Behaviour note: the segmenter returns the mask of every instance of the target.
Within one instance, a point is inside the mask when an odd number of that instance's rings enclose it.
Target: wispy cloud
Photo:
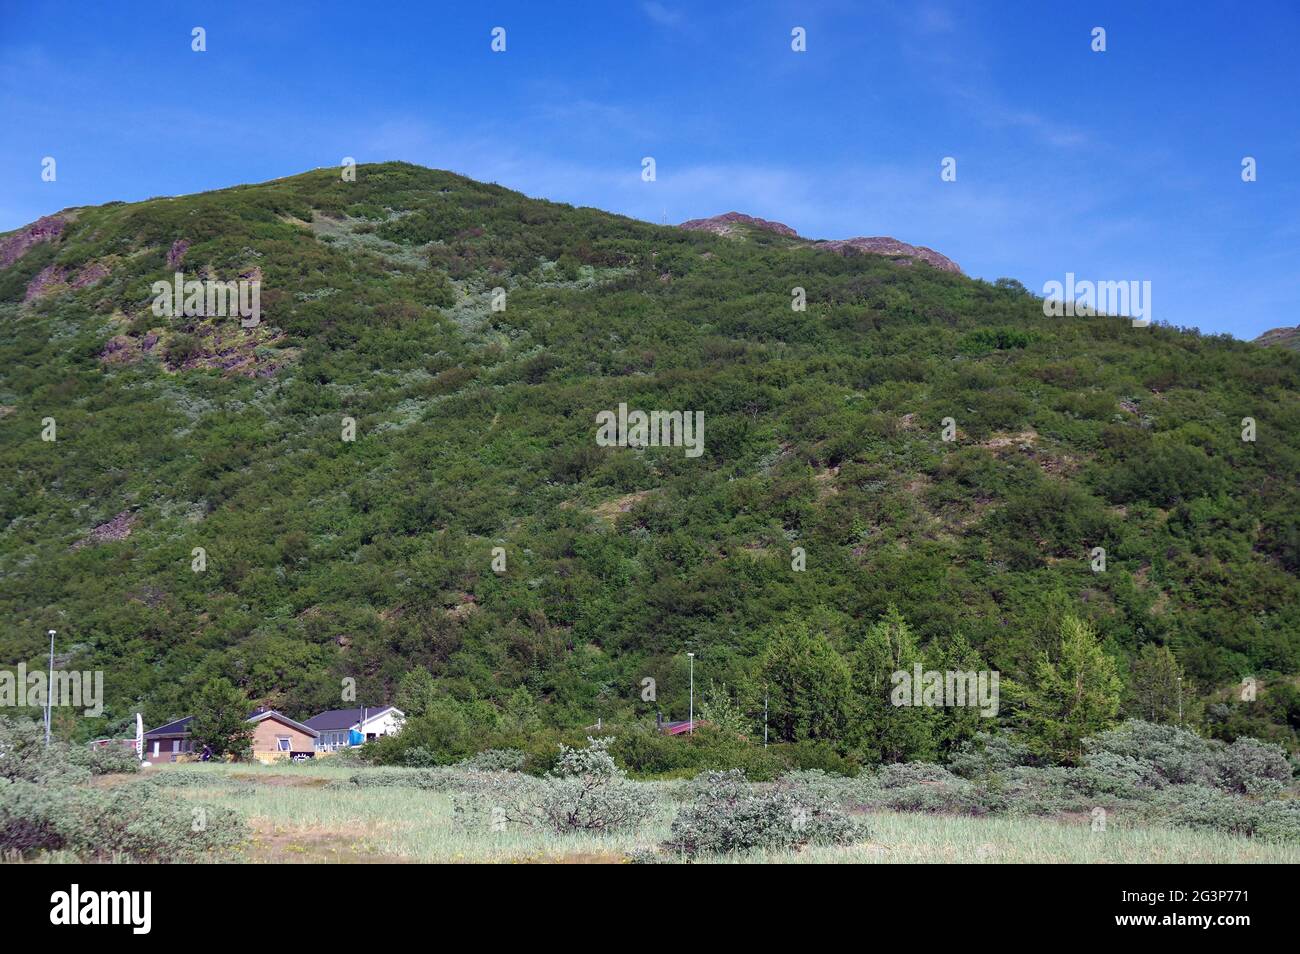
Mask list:
[[[676,28],[684,24],[684,17],[682,13],[670,9],[655,0],[646,0],[641,5],[642,10],[649,19],[661,26],[671,28]]]

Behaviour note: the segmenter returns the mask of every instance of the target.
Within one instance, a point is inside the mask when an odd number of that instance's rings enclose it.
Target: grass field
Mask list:
[[[652,847],[665,838],[672,820],[671,802],[634,835],[602,837],[561,836],[542,832],[466,830],[456,823],[448,795],[394,786],[347,790],[330,786],[359,770],[350,767],[322,765],[294,766],[220,765],[202,767],[213,775],[213,783],[174,788],[180,796],[235,809],[247,819],[254,837],[240,859],[250,862],[357,863],[388,862],[621,863],[635,849]],[[1300,846],[1271,844],[1222,834],[1127,826],[1122,817],[1111,817],[1105,832],[1094,832],[1087,817],[1051,819],[978,818],[874,812],[866,817],[871,835],[865,842],[842,848],[811,848],[799,853],[779,852],[709,860],[733,863],[1300,863]],[[151,774],[177,771],[174,765],[147,769]],[[667,787],[674,783],[641,783]]]

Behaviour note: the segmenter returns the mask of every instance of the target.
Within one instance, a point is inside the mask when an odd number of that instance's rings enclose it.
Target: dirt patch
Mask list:
[[[840,466],[834,466],[814,472],[813,479],[817,486],[817,500],[823,500],[838,493],[839,489],[835,486],[834,481],[840,472]]]
[[[394,864],[412,863],[410,858],[376,852],[365,843],[364,837],[344,834],[322,827],[278,828],[267,819],[255,818],[249,820],[253,833],[248,852],[248,861],[261,863],[348,864],[383,863]]]
[[[620,514],[627,512],[640,502],[648,497],[654,491],[646,490],[628,494],[600,504],[593,508],[593,512],[605,519],[612,521]]]
[[[990,450],[1016,446],[1022,449],[1032,449],[1038,440],[1038,434],[1031,429],[1015,434],[995,434],[990,439],[979,445]]]
[[[450,617],[460,619],[468,616],[475,612],[479,609],[474,595],[469,593],[460,593],[458,596],[460,603],[446,610],[446,615]]]

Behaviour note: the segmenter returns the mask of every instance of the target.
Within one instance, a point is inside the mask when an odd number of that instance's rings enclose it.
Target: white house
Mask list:
[[[377,706],[325,711],[306,721],[305,725],[318,733],[314,748],[319,752],[330,752],[356,744],[356,737],[368,741],[400,732],[406,718],[404,713],[394,706]]]

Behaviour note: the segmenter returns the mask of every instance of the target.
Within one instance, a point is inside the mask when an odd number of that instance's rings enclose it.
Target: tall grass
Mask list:
[[[562,836],[543,831],[467,829],[455,820],[448,795],[399,787],[352,788],[332,785],[359,771],[401,772],[410,770],[337,767],[325,763],[296,766],[221,765],[197,767],[160,767],[151,773],[204,773],[209,779],[177,789],[182,795],[232,808],[245,816],[256,835],[244,856],[248,861],[307,862],[405,861],[436,862],[622,861],[635,850],[652,848],[667,837],[674,809],[669,804],[634,834],[607,836]],[[884,812],[867,814],[868,840],[845,848],[814,847],[798,852],[759,852],[737,857],[700,859],[730,863],[1300,863],[1300,846],[1272,844],[1218,833],[1130,826],[1121,815],[1110,817],[1106,831],[1093,831],[1087,819],[975,818]]]

